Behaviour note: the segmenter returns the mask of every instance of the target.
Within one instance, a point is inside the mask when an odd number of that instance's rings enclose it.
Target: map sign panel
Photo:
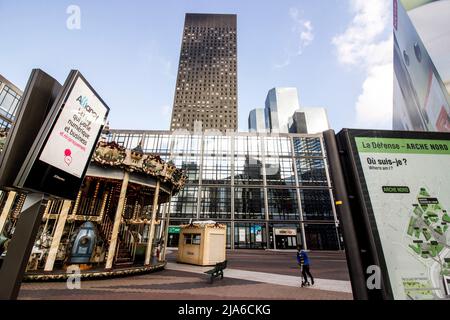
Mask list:
[[[354,137],[370,202],[384,257],[394,299],[443,299],[447,296],[448,277],[450,273],[450,200],[450,140],[435,140],[395,138]]]

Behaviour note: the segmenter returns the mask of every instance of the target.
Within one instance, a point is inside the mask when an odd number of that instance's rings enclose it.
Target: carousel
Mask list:
[[[171,198],[183,188],[187,177],[170,162],[165,162],[158,156],[143,153],[141,144],[130,151],[113,142],[100,141],[95,151],[82,186],[75,201],[61,200],[48,200],[45,206],[43,220],[27,268],[26,280],[47,280],[64,279],[68,277],[68,270],[74,267],[81,271],[81,278],[93,278],[149,272],[162,269],[165,265],[165,245],[169,226]],[[26,196],[12,191],[3,194],[0,204],[0,254],[7,254],[7,247]]]

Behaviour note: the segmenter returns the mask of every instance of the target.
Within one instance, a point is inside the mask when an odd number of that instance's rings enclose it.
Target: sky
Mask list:
[[[179,0],[151,1],[82,0],[16,1],[0,0],[0,28],[2,32],[0,51],[0,74],[24,90],[32,68],[40,68],[63,84],[71,69],[79,69],[111,109],[109,117],[110,128],[126,129],[169,130],[185,13],[232,13],[238,15],[238,114],[240,131],[247,131],[248,114],[251,109],[264,106],[267,93],[272,87],[297,87],[301,107],[326,107],[332,129],[355,128],[390,129],[392,121],[392,0]],[[73,15],[79,8],[80,16]]]

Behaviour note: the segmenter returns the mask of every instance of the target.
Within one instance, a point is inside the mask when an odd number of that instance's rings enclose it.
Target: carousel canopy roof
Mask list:
[[[111,167],[120,168],[128,171],[142,173],[157,178],[162,182],[172,184],[176,192],[182,189],[186,182],[187,177],[182,170],[177,168],[173,163],[163,161],[159,156],[151,154],[144,154],[141,147],[134,148],[133,150],[126,149],[115,142],[110,142],[100,141],[97,146],[92,158],[92,162],[103,167]]]

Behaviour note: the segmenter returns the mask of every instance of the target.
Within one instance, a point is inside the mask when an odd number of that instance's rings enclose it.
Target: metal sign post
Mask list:
[[[27,195],[24,205],[20,214],[20,218],[17,223],[16,228],[9,246],[7,254],[0,270],[0,300],[8,300],[17,299],[21,284],[34,243],[42,218],[43,213],[42,206],[42,201],[45,195],[38,193],[32,193]]]
[[[342,227],[342,231],[346,250],[345,250],[351,281],[354,299],[363,300],[368,300],[364,271],[362,266],[360,250],[356,236],[355,227],[352,216],[344,176],[341,165],[335,134],[334,130],[328,130],[323,133],[325,143],[328,162],[333,183],[336,200],[337,210]]]

